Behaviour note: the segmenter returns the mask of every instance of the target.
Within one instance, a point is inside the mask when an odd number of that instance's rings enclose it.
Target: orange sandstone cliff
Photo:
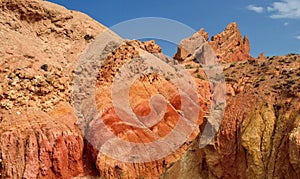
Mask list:
[[[99,116],[92,121],[86,121],[84,133],[80,127],[74,106],[72,86],[77,64],[85,48],[94,41],[97,34],[104,32],[107,28],[85,15],[42,0],[1,0],[1,8],[0,25],[0,170],[1,178],[65,178],[93,176],[104,178],[277,178],[297,178],[300,174],[300,140],[299,136],[300,116],[300,83],[300,55],[291,55],[257,59],[251,58],[249,41],[247,37],[242,38],[236,23],[229,24],[223,32],[211,38],[200,54],[205,54],[210,46],[223,65],[224,75],[226,82],[226,108],[221,126],[214,140],[204,148],[199,148],[199,138],[207,121],[208,112],[211,105],[211,88],[207,76],[193,53],[183,48],[184,43],[195,47],[203,44],[193,44],[192,37],[182,41],[175,56],[180,66],[190,73],[201,97],[196,101],[202,110],[197,117],[197,127],[178,149],[161,159],[143,163],[130,163],[114,159],[102,153],[97,146],[104,144],[111,136],[104,131],[109,129],[113,135],[130,142],[145,144],[165,136],[172,131],[183,112],[180,107],[186,105],[180,99],[178,91],[168,78],[150,73],[142,76],[134,82],[129,91],[129,101],[134,113],[144,117],[154,109],[161,109],[160,104],[166,103],[166,113],[162,114],[157,111],[156,115],[161,117],[159,122],[146,129],[133,126],[121,120],[112,103],[111,90],[114,78],[123,64],[133,62],[141,55],[150,53],[167,62],[173,64],[162,54],[159,46],[153,41],[146,42],[128,41],[108,55],[99,71],[96,84],[95,101]],[[203,29],[198,32],[204,39],[208,40],[208,34]],[[150,103],[151,95],[160,94],[164,99],[156,98]],[[142,61],[137,61],[138,66],[142,66]],[[145,156],[149,155],[150,151],[145,151]],[[152,123],[146,120],[144,124]],[[90,110],[88,105],[85,110]]]

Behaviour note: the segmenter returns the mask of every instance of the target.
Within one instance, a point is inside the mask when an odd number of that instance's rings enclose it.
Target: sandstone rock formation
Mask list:
[[[78,125],[78,119],[73,107],[72,91],[73,79],[78,60],[84,50],[95,38],[97,34],[103,32],[106,28],[85,15],[42,0],[2,0],[0,4],[0,130],[0,170],[1,178],[67,178],[92,176],[106,178],[255,178],[297,178],[300,174],[300,138],[299,134],[300,118],[300,56],[291,54],[286,56],[266,58],[257,61],[249,55],[250,48],[248,37],[242,38],[236,24],[229,24],[225,31],[215,36],[207,43],[208,33],[201,29],[198,34],[182,41],[181,45],[186,45],[198,52],[192,53],[180,46],[175,57],[180,63],[167,59],[161,52],[161,48],[153,41],[144,42],[136,41],[128,41],[108,55],[99,71],[97,79],[95,100],[99,116],[86,124],[87,128],[81,131]],[[152,125],[148,128],[139,128],[129,123],[135,120],[125,111],[121,111],[121,117],[117,114],[118,108],[113,107],[111,89],[116,76],[124,64],[131,64],[142,67],[144,62],[138,57],[150,53],[168,63],[183,68],[192,75],[199,97],[196,102],[202,109],[196,119],[197,126],[178,149],[162,159],[141,163],[131,163],[120,161],[102,153],[98,147],[115,137],[134,143],[146,144],[168,135],[177,123],[180,116],[190,114],[180,110],[182,106],[189,106],[180,95],[171,77],[150,73],[140,76],[130,88],[128,100],[133,111],[144,125]],[[205,125],[212,121],[207,120],[209,108],[215,101],[210,100],[219,93],[211,94],[212,87],[208,81],[209,77],[198,62],[205,63],[213,56],[206,57],[211,46],[223,64],[227,89],[227,105],[221,127],[215,139],[205,148],[200,149],[198,141]],[[203,38],[201,44],[191,43],[199,33]],[[147,118],[142,118],[150,114],[157,117],[158,121]],[[165,104],[166,114],[157,109],[163,108],[162,104]],[[149,151],[145,151],[145,156],[151,156]],[[115,146],[116,151],[122,150]],[[132,149],[137,153],[142,151]],[[90,106],[86,106],[87,112]],[[108,129],[112,133],[106,133]]]
[[[124,164],[99,154],[94,149],[88,145],[84,148],[84,138],[77,125],[78,121],[71,108],[72,83],[73,73],[80,55],[85,48],[105,27],[79,12],[69,11],[64,8],[45,1],[33,0],[27,1],[1,1],[1,43],[0,47],[1,57],[0,73],[2,80],[0,84],[1,124],[0,128],[1,144],[1,177],[58,178],[66,178],[88,174],[86,166],[96,166],[101,177],[117,177],[121,175],[125,177],[152,176],[160,176],[171,163],[178,160],[188,145],[198,134],[198,128],[194,131],[187,142],[175,153],[160,161],[143,164]],[[99,111],[104,110],[102,116],[105,123],[123,139],[135,142],[147,142],[155,139],[147,138],[146,133],[127,125],[118,124],[119,120],[115,115],[107,94],[110,90],[107,86],[111,85],[113,75],[120,66],[138,55],[138,49],[150,52],[159,56],[164,59],[159,46],[152,41],[142,43],[137,40],[121,46],[116,53],[109,56],[103,68],[101,68],[99,82],[97,87]],[[133,86],[131,102],[135,113],[142,115],[146,115],[150,109],[149,100],[153,94],[160,93],[167,99],[167,112],[162,121],[151,129],[159,136],[165,136],[177,122],[181,104],[176,88],[165,78],[150,74],[143,77]],[[204,100],[209,98],[209,85],[199,78],[195,78]],[[88,134],[96,136],[96,140],[101,140],[95,122],[90,124],[90,130]],[[84,154],[97,156],[90,161],[85,161]],[[199,114],[198,126],[202,123],[205,110]],[[199,100],[201,106],[204,110],[209,103]],[[201,72],[195,69],[190,69],[196,77]],[[149,89],[149,93],[143,93]]]
[[[127,42],[127,43],[108,56],[99,74],[97,86],[96,103],[102,117],[93,121],[89,124],[89,129],[87,133],[89,140],[94,142],[91,148],[97,168],[102,176],[110,178],[135,178],[144,177],[149,178],[161,176],[164,171],[176,161],[178,161],[186,149],[199,133],[199,129],[196,128],[182,146],[167,156],[161,159],[149,162],[141,163],[128,163],[116,160],[98,151],[96,145],[105,145],[105,142],[113,140],[115,135],[123,140],[136,143],[145,143],[145,145],[168,135],[174,128],[179,120],[181,106],[183,102],[175,86],[164,76],[153,73],[143,75],[130,87],[129,98],[123,100],[129,100],[131,107],[137,116],[147,116],[151,111],[158,111],[151,118],[146,120],[151,120],[155,122],[149,129],[138,128],[123,120],[131,116],[124,111],[119,117],[112,102],[112,86],[113,80],[121,67],[125,64],[129,64],[137,57],[142,53],[141,49],[150,52],[167,60],[167,58],[162,56],[160,48],[151,41],[143,43],[136,41]],[[198,70],[198,65],[194,62],[195,68],[189,70],[192,73],[200,95],[199,104],[202,110],[198,115],[197,127],[203,123],[203,117],[207,108],[210,95],[210,88],[208,83],[202,79],[196,77],[203,73]],[[166,99],[161,99],[167,104],[165,114],[160,114],[164,102],[158,100],[157,103],[150,103],[150,99],[157,94],[161,95]],[[113,132],[114,136],[105,136],[108,138],[98,138],[106,133],[104,128],[108,128]],[[143,153],[146,157],[150,151],[141,151],[139,150],[135,153]],[[138,67],[143,67],[143,61],[140,60],[141,64],[135,65]],[[159,116],[160,116],[158,123],[154,121]],[[170,146],[173,144],[172,141],[168,141]],[[185,68],[186,63],[181,64]],[[130,122],[134,119],[128,119]],[[162,152],[164,151],[158,148]],[[140,120],[143,121],[142,117]]]
[[[273,57],[269,59],[261,60],[254,60],[233,63],[225,68],[225,74],[228,88],[229,88],[227,96],[227,106],[220,130],[216,138],[216,144],[207,146],[203,149],[199,149],[197,141],[189,148],[180,161],[175,164],[165,173],[163,178],[172,178],[178,175],[180,179],[192,176],[192,178],[297,178],[299,171],[299,139],[299,135],[298,131],[299,127],[300,108],[299,103],[300,96],[299,79],[300,55],[289,55],[280,57]]]
[[[259,59],[266,59],[265,55],[263,54],[265,53],[260,53],[258,57],[256,58]]]
[[[76,124],[77,119],[70,104],[71,98],[72,71],[79,57],[89,41],[84,36],[95,36],[105,28],[87,16],[76,11],[69,11],[62,7],[45,1],[37,0],[31,0],[27,1],[21,0],[12,1],[8,0],[2,0],[0,4],[0,93],[0,136],[1,140],[0,149],[0,173],[2,178],[67,178],[76,176],[84,172],[83,155],[83,136]]]
[[[230,62],[245,60],[247,60],[251,58],[250,54],[250,45],[249,40],[247,36],[242,37],[236,23],[230,23],[222,33],[216,35],[211,38],[210,44],[215,51],[216,55],[220,57],[221,61]]]
[[[1,137],[0,149],[1,153],[1,178],[68,178],[76,176],[84,172],[83,155],[83,138],[76,124],[76,117],[71,106],[63,102],[47,114],[38,109],[16,109],[8,111],[1,109],[0,115],[1,123],[0,133]]]
[[[9,109],[16,106],[37,106],[42,109],[46,110],[52,107],[60,101],[70,101],[70,78],[77,60],[88,42],[84,38],[86,35],[93,36],[97,35],[104,27],[83,14],[73,11],[69,11],[62,7],[48,2],[34,0],[26,2],[21,0],[19,1],[4,1],[1,1],[1,19],[0,17],[1,31],[0,38],[2,38],[0,47],[1,63],[0,67],[1,73],[1,91],[1,106]]]
[[[223,32],[211,37],[211,40],[209,41],[209,37],[207,31],[206,33],[202,27],[198,33],[202,35],[206,41],[208,41],[211,46],[214,50],[216,55],[220,60],[222,62],[232,62],[245,60],[252,59],[251,55],[250,54],[250,44],[249,40],[247,36],[242,37],[236,23],[230,23]],[[177,54],[175,55],[175,59],[180,60],[184,59],[190,54],[185,54],[185,50],[183,48],[179,46]]]

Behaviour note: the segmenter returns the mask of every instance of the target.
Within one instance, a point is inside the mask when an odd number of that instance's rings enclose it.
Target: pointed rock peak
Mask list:
[[[247,36],[245,35],[243,39],[243,52],[246,54],[250,54],[250,42]]]
[[[260,53],[258,57],[256,58],[260,60],[265,60],[266,58],[263,52],[261,53]]]
[[[249,43],[249,40],[246,34],[243,39],[243,42],[244,44]]]
[[[224,62],[230,62],[246,60],[253,58],[250,55],[250,44],[249,40],[247,36],[242,37],[237,24],[236,22],[231,22],[233,23],[228,24],[225,30],[222,32],[216,35],[211,38],[210,44],[213,48],[214,49],[217,56],[221,58],[219,59]]]
[[[238,27],[237,23],[233,22],[229,24],[228,24],[224,31],[214,36],[212,36],[210,42],[209,40],[209,36],[207,32],[205,32],[204,28],[201,28],[197,33],[199,34],[207,41],[214,51],[216,56],[223,62],[230,62],[241,61],[250,59],[254,58],[250,56],[250,44],[249,40],[247,36],[242,37],[238,28]],[[187,52],[179,46],[178,49],[176,56],[175,54],[175,59],[179,59],[182,61],[189,56]],[[190,43],[188,39],[187,40],[186,38],[185,43]]]
[[[205,32],[204,28],[201,28],[198,32],[207,42],[209,38],[209,36],[208,32]]]
[[[238,26],[236,22],[231,22],[233,23],[228,24],[226,28],[226,30],[230,30],[237,29],[238,31]]]

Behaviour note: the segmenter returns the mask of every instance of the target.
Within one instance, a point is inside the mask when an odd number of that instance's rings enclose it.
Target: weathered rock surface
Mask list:
[[[288,56],[274,57],[263,60],[253,60],[234,63],[225,66],[225,74],[228,88],[227,101],[227,106],[220,130],[216,138],[216,144],[207,146],[203,149],[199,149],[196,140],[194,146],[189,147],[180,161],[175,164],[165,173],[163,178],[172,178],[175,176],[181,176],[178,178],[186,178],[191,175],[195,178],[297,178],[299,171],[299,145],[300,93],[299,83],[300,55],[286,55]]]
[[[62,103],[47,114],[38,109],[20,109],[15,108],[9,111],[1,109],[0,114],[1,124],[0,128],[1,140],[0,145],[1,167],[1,178],[67,178],[79,175],[84,172],[84,166],[82,161],[83,147],[83,138],[78,128],[75,124],[77,120],[72,108],[69,104]]]
[[[68,10],[60,6],[41,0],[18,0],[14,1],[2,0],[0,4],[0,108],[0,137],[1,141],[0,148],[0,170],[1,178],[71,178],[84,172],[83,154],[84,140],[81,132],[77,126],[77,119],[70,104],[71,98],[72,70],[76,67],[76,62],[90,40],[86,36],[93,37],[105,28],[87,16],[78,12]]]
[[[80,55],[88,43],[105,28],[85,15],[74,11],[69,11],[64,8],[45,1],[34,0],[26,1],[1,1],[1,39],[0,50],[1,60],[0,73],[2,80],[0,84],[1,122],[0,132],[1,140],[1,177],[32,178],[67,178],[77,176],[84,176],[87,163],[91,166],[95,165],[101,177],[114,178],[120,176],[134,178],[140,176],[160,176],[170,164],[178,160],[189,144],[198,135],[198,128],[193,131],[189,139],[173,154],[159,161],[142,164],[128,164],[117,161],[100,154],[90,146],[84,151],[84,140],[81,132],[77,126],[77,119],[70,108],[71,98],[72,75]],[[112,108],[109,96],[110,89],[108,87],[119,67],[138,55],[138,49],[144,50],[157,55],[163,58],[160,47],[152,41],[146,42],[132,41],[118,49],[116,53],[109,56],[103,68],[100,70],[97,89],[99,93],[96,97],[99,111],[103,111],[102,118],[105,123],[116,135],[125,140],[142,143],[157,139],[149,136],[144,131],[122,123]],[[161,94],[167,99],[167,111],[161,122],[151,128],[152,133],[160,137],[167,135],[178,120],[181,103],[177,90],[165,77],[149,74],[141,78],[133,87],[130,101],[136,114],[147,115],[150,109],[149,100],[153,94]],[[204,78],[195,78],[204,100],[209,98],[209,84],[204,82]],[[88,135],[95,136],[96,141],[106,139],[99,137],[98,124],[91,123]],[[198,125],[202,124],[202,119],[208,102],[199,99],[199,103],[204,110],[199,115]],[[83,154],[89,152],[94,156],[94,161],[85,162]],[[196,69],[190,69],[196,77],[200,71]],[[145,93],[146,89],[150,93]]]
[[[1,79],[0,86],[0,99],[1,106],[9,109],[18,106],[38,107],[46,111],[50,109],[61,101],[70,101],[70,89],[72,72],[76,66],[76,62],[88,43],[86,36],[94,36],[102,31],[104,27],[87,16],[78,12],[68,10],[62,7],[46,1],[36,0],[32,0],[28,1],[20,0],[15,1],[3,0],[0,5],[1,10],[0,21],[1,30],[0,33],[0,55],[1,59],[0,64],[0,75]]]
[[[211,37],[211,40],[209,40],[209,36],[207,32],[206,33],[202,27],[198,33],[201,34],[206,41],[209,41],[210,46],[214,49],[216,55],[220,60],[222,62],[232,62],[245,60],[252,59],[251,55],[250,54],[250,44],[249,40],[247,36],[242,37],[240,32],[236,23],[230,23],[223,32]],[[184,48],[183,48],[179,46],[177,54],[175,55],[175,59],[180,60],[182,60],[186,58],[189,54],[185,54],[187,53]]]
[[[211,37],[211,39],[210,44],[215,51],[216,55],[219,56],[221,61],[227,62],[231,62],[245,60],[251,59],[250,52],[250,44],[249,40],[247,36],[242,37],[236,23],[232,23],[227,26],[225,30],[219,34],[216,35]]]
[[[99,152],[95,146],[100,146],[111,140],[116,136],[125,141],[137,143],[150,143],[166,136],[171,133],[178,121],[182,102],[176,88],[166,77],[153,73],[143,75],[138,79],[134,83],[130,88],[129,95],[129,102],[135,114],[139,116],[146,116],[153,111],[158,111],[149,120],[153,120],[154,124],[147,129],[136,127],[123,120],[127,118],[128,121],[135,121],[123,110],[121,116],[116,115],[116,109],[113,105],[112,100],[112,87],[113,79],[116,75],[118,71],[124,64],[129,63],[142,52],[138,49],[146,50],[159,56],[163,54],[155,54],[161,52],[160,48],[152,42],[148,42],[142,43],[138,41],[132,41],[122,46],[110,55],[108,57],[104,63],[103,67],[100,71],[97,85],[96,104],[100,112],[101,118],[92,121],[89,125],[89,129],[87,133],[89,141],[93,141],[90,149],[93,154],[97,169],[99,170],[101,176],[109,178],[133,178],[144,177],[149,178],[161,176],[165,169],[172,165],[174,162],[178,161],[186,149],[199,133],[198,127],[191,134],[188,140],[185,141],[180,148],[163,158],[152,162],[138,163],[132,164],[116,160]],[[208,108],[210,93],[209,83],[203,79],[195,77],[200,74],[199,67],[195,62],[195,67],[189,69],[195,78],[198,92],[202,95],[199,104],[202,110],[199,114],[197,125],[203,124],[203,117]],[[163,104],[158,98],[156,103],[150,103],[150,98],[158,94],[162,95],[166,99],[161,99],[167,103],[165,114],[159,114]],[[149,151],[141,151],[139,150],[135,153],[143,153],[146,157]],[[108,135],[107,129],[111,130],[114,135]],[[185,68],[186,63],[181,64]],[[142,63],[136,66],[141,67]],[[143,121],[146,123],[152,121]],[[116,142],[112,145],[118,145]],[[155,122],[155,119],[160,121]]]
[[[2,0],[0,4],[0,122],[0,170],[1,178],[61,178],[84,177],[89,174],[106,178],[265,178],[297,178],[300,174],[300,137],[299,133],[300,121],[300,78],[300,56],[291,54],[286,56],[266,58],[255,60],[249,55],[250,48],[248,37],[242,38],[235,22],[228,25],[225,31],[213,37],[209,43],[223,64],[227,85],[227,106],[220,130],[214,142],[200,150],[197,137],[201,131],[210,105],[211,93],[207,77],[195,57],[180,47],[175,57],[192,76],[200,96],[199,103],[202,110],[199,114],[197,121],[198,126],[178,149],[171,154],[159,160],[142,163],[128,163],[119,161],[101,153],[97,147],[116,136],[122,140],[137,143],[148,143],[169,134],[183,112],[179,108],[186,105],[181,100],[175,85],[171,83],[169,78],[152,73],[145,74],[135,81],[129,91],[129,105],[145,125],[155,123],[146,130],[129,124],[117,115],[111,99],[111,88],[115,76],[123,65],[130,62],[147,51],[170,63],[163,55],[159,46],[153,41],[145,42],[129,41],[108,56],[99,72],[96,88],[96,105],[99,112],[99,117],[87,124],[86,134],[89,140],[85,141],[81,131],[77,125],[78,121],[71,105],[73,71],[81,54],[86,47],[105,27],[79,12],[69,11],[64,8],[42,0]],[[160,117],[158,122],[142,118],[155,109],[161,109],[164,102],[166,103],[166,113],[162,114],[158,111],[152,115]],[[197,53],[202,58],[209,46],[205,46]],[[202,28],[198,33],[208,40],[208,34]],[[192,44],[187,41],[182,42],[196,49],[200,44]],[[151,99],[156,93],[164,97]],[[108,129],[112,135],[105,135]],[[134,121],[128,116],[128,121]],[[145,150],[145,156],[150,154]],[[124,111],[124,116],[129,115]]]

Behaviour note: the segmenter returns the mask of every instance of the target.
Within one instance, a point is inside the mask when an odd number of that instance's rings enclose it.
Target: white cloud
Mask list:
[[[300,40],[300,35],[299,35],[295,37],[296,39]]]
[[[267,11],[269,12],[274,11],[274,8],[273,8],[269,6],[268,8],[267,6]]]
[[[265,9],[269,14],[269,16],[274,19],[300,19],[300,0],[279,0],[281,1],[274,2],[270,4],[270,5],[266,7],[253,5],[248,5],[247,8],[249,10],[257,12],[255,13],[260,13],[264,12]]]
[[[284,26],[288,26],[289,24],[290,23],[286,22],[285,21]]]
[[[270,15],[271,18],[278,19],[300,19],[300,1],[298,0],[283,0],[280,2],[275,2],[269,7],[267,7],[267,11],[272,12],[274,13]]]
[[[248,10],[253,11],[257,13],[262,13],[264,10],[264,8],[260,6],[252,5],[248,5],[247,8]]]

